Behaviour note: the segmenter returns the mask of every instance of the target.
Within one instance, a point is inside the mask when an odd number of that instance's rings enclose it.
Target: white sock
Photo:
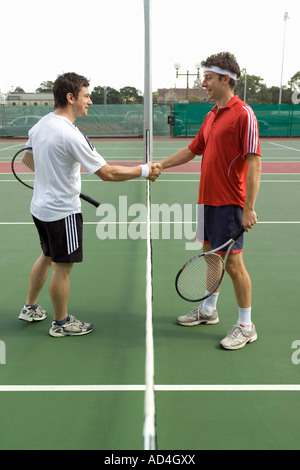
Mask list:
[[[207,297],[204,301],[201,307],[204,312],[209,314],[213,313],[216,309],[217,302],[219,294],[219,292],[211,294],[208,298]],[[206,295],[210,292],[206,291]]]
[[[251,316],[251,307],[247,308],[242,308],[238,307],[238,312],[239,314],[238,319],[238,323],[241,323],[246,326],[250,326],[252,325]]]

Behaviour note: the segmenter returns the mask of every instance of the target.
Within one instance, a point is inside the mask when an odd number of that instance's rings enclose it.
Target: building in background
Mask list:
[[[181,89],[177,88],[165,89],[157,89],[157,104],[159,105],[179,103],[208,103],[210,102],[207,96],[207,91],[204,89],[192,88],[194,89],[189,89],[188,102],[186,98],[187,92],[186,88]]]
[[[7,106],[54,106],[54,97],[52,93],[8,93],[3,100],[3,104]]]

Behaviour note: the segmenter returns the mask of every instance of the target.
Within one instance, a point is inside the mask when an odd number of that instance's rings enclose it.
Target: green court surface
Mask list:
[[[158,450],[299,450],[300,388],[300,317],[298,313],[299,297],[300,222],[299,213],[300,189],[300,140],[262,140],[264,170],[256,210],[259,220],[254,229],[245,235],[245,262],[253,283],[253,316],[259,340],[239,351],[224,351],[218,344],[237,319],[237,309],[230,279],[225,277],[218,304],[219,325],[186,328],[176,325],[176,316],[189,312],[194,305],[179,299],[174,287],[175,276],[181,264],[199,251],[194,238],[199,173],[178,168],[173,173],[165,173],[151,186],[153,250],[153,328],[154,332],[156,423]],[[0,221],[1,243],[0,388],[0,449],[51,450],[139,450],[143,448],[145,368],[145,321],[146,251],[145,226],[146,182],[141,179],[123,183],[109,183],[84,175],[82,191],[102,201],[98,210],[82,201],[84,223],[84,262],[74,266],[71,276],[70,312],[81,320],[95,323],[95,329],[90,335],[74,338],[51,338],[48,333],[53,318],[47,283],[38,301],[48,312],[48,318],[40,323],[30,325],[17,319],[25,300],[30,269],[40,252],[37,234],[29,212],[31,191],[18,183],[4,165],[0,174],[1,210]],[[94,141],[97,150],[109,161],[142,161],[143,144],[141,140]],[[154,160],[158,160],[187,145],[191,140],[154,140]],[[3,141],[0,145],[0,163],[9,161],[25,142]],[[168,224],[166,207],[175,211]],[[274,165],[282,161],[281,171]]]

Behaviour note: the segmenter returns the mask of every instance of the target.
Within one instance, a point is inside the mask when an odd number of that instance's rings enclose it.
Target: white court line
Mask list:
[[[26,145],[23,143],[20,143],[13,145],[9,147],[3,148],[0,149],[0,152],[3,151],[9,150],[13,148],[18,147],[24,145],[22,146]]]
[[[257,224],[300,224],[300,221],[258,221]]]
[[[146,221],[137,221],[133,220],[123,221],[86,221],[82,223],[85,225],[96,225],[100,224],[109,225],[120,225],[124,224],[135,223],[138,225],[146,224]],[[184,223],[191,224],[196,224],[198,221],[173,221],[151,221],[151,224],[186,224]],[[258,221],[257,224],[300,224],[300,221]],[[0,222],[0,225],[34,225],[34,222],[17,222],[10,221],[6,222]]]
[[[300,182],[300,180],[261,180],[260,183],[291,183],[296,182],[296,183]]]
[[[195,179],[158,179],[155,183],[155,184],[163,182],[172,183],[177,182],[175,183],[180,182],[184,183],[189,182],[199,183],[199,178]],[[292,180],[294,179],[288,180],[265,180],[263,179],[259,182],[264,183],[292,183],[297,182],[299,184],[300,180]],[[96,182],[105,183],[101,180],[97,179],[86,179],[88,180],[83,179],[82,182],[87,183]],[[10,183],[12,182],[17,183],[19,182],[15,179],[11,179],[1,180],[0,178],[0,183]],[[144,181],[140,180],[136,179],[137,180],[131,180],[127,182],[126,183],[126,184],[131,183],[141,183]],[[34,180],[23,180],[27,182],[33,181]]]
[[[196,173],[196,178],[198,179],[172,179],[171,177],[175,175],[177,176],[182,175],[190,175],[188,176],[194,175],[195,177],[195,172],[185,172],[183,173],[178,171],[178,172],[167,173],[170,178],[171,179],[163,179],[163,177],[159,177],[153,184],[157,184],[161,182],[196,182],[200,183],[199,182],[200,173]],[[295,175],[299,175],[299,173],[293,173],[295,172],[291,173],[262,173],[262,177],[265,176],[273,176],[271,175],[279,176],[286,175],[284,176]],[[96,179],[91,178],[87,179],[82,179],[82,182],[93,182],[97,181],[104,182],[100,179]],[[126,184],[131,183],[143,182],[143,180],[139,180],[137,177],[137,179],[133,179],[128,181],[125,181]],[[285,163],[295,163],[295,161],[290,161],[288,162],[282,162]],[[272,180],[275,182],[280,182],[280,180]],[[9,173],[0,173],[3,174],[11,174]],[[277,163],[273,161],[269,163]],[[260,181],[263,182],[263,179]],[[290,181],[294,181],[296,180],[292,180]]]
[[[179,172],[164,173],[164,176],[159,177],[155,182],[155,184],[166,182],[172,183],[176,182],[183,182],[181,183],[190,182],[198,182],[199,184],[200,173],[188,172],[181,173],[183,172],[177,171]],[[290,175],[295,176],[300,173],[262,173],[261,183],[266,181],[271,182],[295,182],[300,180],[279,180],[281,179],[267,180],[263,177],[277,176],[277,177]],[[88,177],[84,172],[81,176],[82,183],[88,183],[95,182],[106,183],[99,178]],[[11,171],[0,173],[0,183],[5,183],[10,182],[19,183],[15,178],[9,179],[1,179],[1,175],[12,175]],[[137,178],[123,182],[127,184],[132,183],[144,183],[144,179]],[[194,176],[194,179],[185,179],[183,175]],[[26,182],[31,182],[34,180],[29,177],[23,180]],[[282,163],[295,163],[295,161],[288,161]],[[172,178],[174,176],[178,177],[176,179]],[[267,163],[276,163],[275,161]],[[182,178],[179,176],[182,175]]]
[[[167,179],[163,179],[163,177],[159,177],[153,184],[156,184],[164,182],[172,183],[176,182],[180,182],[184,183],[189,182],[195,182],[199,183],[199,180],[200,174],[195,178],[197,179],[172,179],[174,178]],[[299,180],[282,180],[278,179],[274,180],[264,180],[262,177],[261,182],[261,183],[266,182],[275,182],[273,183],[282,182],[299,182]],[[270,176],[274,175],[278,176],[287,175],[285,176],[294,175],[298,175],[298,173],[287,173],[283,174],[273,173],[264,173],[266,174],[262,174],[262,176]],[[94,182],[99,181],[103,183],[106,183],[103,181],[98,179],[94,179],[90,178],[91,179],[82,179],[82,182],[86,183],[87,182]],[[186,175],[195,175],[195,173],[177,173],[173,172],[175,173],[170,173],[169,176],[175,175],[177,176],[181,174]],[[125,181],[126,184],[131,183],[136,183],[143,182],[142,180],[136,179],[132,179],[134,180]],[[13,181],[15,180],[0,180],[0,182]],[[290,162],[288,163],[292,163],[294,162]],[[4,174],[6,173],[1,173]]]
[[[298,152],[300,152],[300,149],[298,149],[284,145],[273,142],[270,142],[270,144],[286,149],[292,150]]]
[[[145,391],[145,385],[0,385],[0,392],[112,392],[116,391],[127,392]],[[163,391],[170,392],[181,391],[185,392],[190,391],[214,391],[218,392],[231,391],[243,392],[252,391],[300,391],[300,384],[255,384],[243,385],[239,384],[213,385],[154,385],[155,391],[158,392]]]
[[[89,221],[83,222],[84,225],[96,225],[100,224],[109,225],[122,225],[131,223],[135,223],[138,225],[146,224],[146,221],[137,221],[133,220],[123,221]],[[198,221],[173,221],[151,221],[151,224],[186,224],[196,224]],[[300,221],[258,221],[257,224],[300,224]],[[13,222],[7,221],[9,222],[0,222],[0,225],[34,225],[34,222]]]

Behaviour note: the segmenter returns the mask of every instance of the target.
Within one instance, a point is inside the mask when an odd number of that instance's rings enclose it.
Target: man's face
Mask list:
[[[74,109],[75,113],[77,117],[82,116],[86,116],[88,112],[88,107],[93,104],[90,98],[89,88],[87,87],[82,87],[78,95],[77,99],[74,98],[74,103],[73,101]]]
[[[214,100],[218,101],[222,96],[224,92],[224,79],[220,80],[219,75],[213,72],[205,72],[204,74],[204,78],[202,82],[202,86],[204,89],[205,87],[208,94],[208,98]]]

